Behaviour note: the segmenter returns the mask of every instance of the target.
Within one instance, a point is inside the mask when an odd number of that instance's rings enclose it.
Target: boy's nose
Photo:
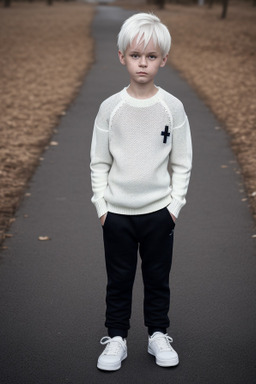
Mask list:
[[[145,57],[143,56],[141,56],[139,65],[143,67],[147,66],[147,62]]]

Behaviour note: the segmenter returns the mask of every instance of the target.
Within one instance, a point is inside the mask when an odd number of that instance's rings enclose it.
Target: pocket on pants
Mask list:
[[[167,208],[167,207],[164,209],[168,220],[168,224],[169,224],[172,230],[174,230],[176,224],[173,219],[168,209]]]
[[[106,224],[109,214],[109,212],[107,212],[105,220],[103,226],[102,224],[102,228],[104,228]]]
[[[107,212],[107,215],[103,226],[101,227],[104,229],[109,226],[109,222],[111,222],[111,216],[114,215],[110,212]]]

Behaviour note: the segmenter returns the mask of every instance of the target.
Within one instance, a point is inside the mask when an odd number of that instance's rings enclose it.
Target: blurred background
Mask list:
[[[51,139],[61,117],[77,94],[81,85],[94,61],[94,43],[91,36],[90,28],[98,4],[108,7],[117,6],[128,8],[137,11],[151,11],[158,15],[169,28],[172,38],[172,46],[169,58],[169,64],[175,67],[196,91],[213,112],[221,124],[215,130],[226,129],[230,137],[230,142],[240,164],[240,169],[235,172],[242,172],[247,198],[242,199],[250,208],[256,222],[256,62],[255,57],[256,43],[256,0],[145,0],[59,1],[52,0],[42,1],[24,1],[0,0],[0,244],[4,247],[3,240],[11,235],[8,231],[30,179],[37,166],[43,159],[43,152],[51,145],[59,145]],[[231,163],[222,167],[232,167]]]

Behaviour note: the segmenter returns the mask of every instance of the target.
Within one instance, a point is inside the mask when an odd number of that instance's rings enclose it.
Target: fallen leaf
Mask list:
[[[38,240],[42,241],[46,241],[51,240],[50,237],[46,236],[40,236],[39,235]]]
[[[10,234],[6,233],[5,236],[5,238],[12,238],[13,236],[13,234],[8,233]]]

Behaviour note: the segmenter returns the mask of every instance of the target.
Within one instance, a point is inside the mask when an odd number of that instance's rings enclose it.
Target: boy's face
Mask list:
[[[136,37],[132,43],[132,44],[128,46],[124,55],[119,50],[119,58],[122,65],[125,65],[130,75],[131,82],[142,84],[147,84],[153,82],[156,75],[160,67],[164,67],[166,63],[168,55],[167,54],[164,58],[159,47],[155,45],[152,38],[144,49],[144,43],[143,41],[138,44],[136,42]]]

